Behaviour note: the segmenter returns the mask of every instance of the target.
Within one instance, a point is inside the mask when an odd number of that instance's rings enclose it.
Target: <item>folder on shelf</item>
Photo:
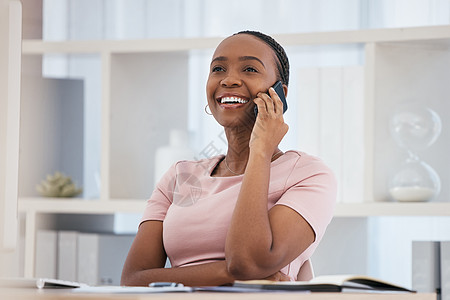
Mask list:
[[[420,292],[437,293],[441,287],[440,276],[440,241],[412,241],[412,288]]]
[[[78,233],[77,277],[77,282],[84,282],[91,286],[98,285],[102,285],[115,286],[120,285],[120,277],[122,269],[124,263],[129,249],[134,238],[134,235],[96,234],[98,233]]]
[[[38,230],[36,234],[35,266],[35,276],[39,278],[56,278],[57,272],[58,243],[58,238],[57,231],[53,230]]]
[[[74,231],[58,231],[58,269],[57,278],[61,280],[73,281],[77,281],[77,246],[78,232]]]
[[[441,300],[450,300],[450,241],[441,241],[440,244],[440,256],[441,284]]]

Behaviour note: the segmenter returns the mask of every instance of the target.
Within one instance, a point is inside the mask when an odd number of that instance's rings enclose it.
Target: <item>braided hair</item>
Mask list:
[[[285,51],[283,47],[276,41],[271,37],[263,33],[256,31],[244,30],[246,31],[241,31],[232,35],[244,34],[248,34],[258,38],[266,44],[271,47],[275,54],[277,58],[276,64],[280,78],[283,84],[288,86],[289,80],[289,61]]]

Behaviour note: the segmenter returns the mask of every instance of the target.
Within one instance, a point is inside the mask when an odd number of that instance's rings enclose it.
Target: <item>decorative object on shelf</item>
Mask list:
[[[47,175],[46,179],[36,186],[36,188],[40,195],[46,197],[73,197],[78,195],[82,192],[82,188],[76,187],[71,178],[59,172],[55,172],[54,175]]]
[[[164,173],[167,172],[171,165],[178,161],[183,160],[193,160],[195,155],[193,150],[189,146],[189,138],[188,133],[182,130],[176,129],[171,129],[169,137],[169,145],[164,146],[157,148],[155,155],[154,181],[155,185],[161,178]]]
[[[442,126],[440,117],[436,112],[429,108],[415,105],[403,108],[394,113],[390,120],[390,132],[397,145],[406,151],[407,155],[405,159],[391,177],[389,183],[389,192],[391,197],[396,201],[415,202],[428,201],[436,197],[440,191],[440,179],[438,174],[433,168],[418,157],[417,152],[426,149],[436,141],[440,134]]]

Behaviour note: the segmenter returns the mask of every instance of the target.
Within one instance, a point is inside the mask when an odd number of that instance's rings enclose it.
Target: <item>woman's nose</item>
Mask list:
[[[222,86],[227,87],[239,86],[243,83],[242,82],[239,77],[233,74],[229,74],[224,78],[222,79],[221,84]]]

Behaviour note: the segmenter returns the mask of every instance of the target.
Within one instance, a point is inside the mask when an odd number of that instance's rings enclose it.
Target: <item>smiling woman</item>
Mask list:
[[[235,279],[310,280],[312,272],[299,272],[303,264],[309,265],[308,261],[321,239],[332,217],[336,195],[336,181],[330,169],[319,159],[302,152],[291,150],[284,152],[278,146],[289,129],[283,118],[283,104],[279,96],[272,87],[276,82],[281,81],[284,94],[288,92],[289,62],[283,49],[273,38],[258,32],[244,31],[227,38],[220,43],[213,54],[206,88],[207,102],[214,117],[224,129],[228,143],[227,154],[198,161],[181,161],[173,165],[162,178],[148,201],[139,229],[124,266],[122,277],[122,285],[145,285],[157,281],[173,281],[196,286],[231,284]],[[163,268],[167,257],[171,260],[172,268]],[[255,104],[259,114],[254,113]]]

